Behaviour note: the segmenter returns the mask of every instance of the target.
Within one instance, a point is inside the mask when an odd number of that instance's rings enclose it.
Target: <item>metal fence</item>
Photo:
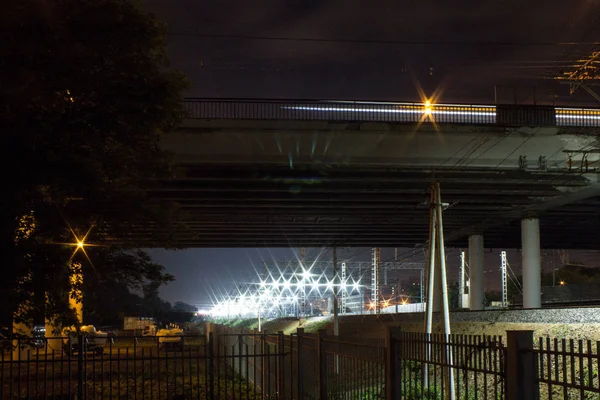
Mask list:
[[[323,383],[320,390],[321,398],[332,399],[379,399],[385,397],[385,359],[386,347],[381,343],[361,343],[335,338],[329,338],[319,335],[320,347],[319,351],[320,357],[320,371]]]
[[[271,335],[249,335],[219,336],[211,333],[205,336],[186,336],[164,339],[153,337],[119,337],[101,338],[84,335],[33,340],[28,339],[7,340],[1,343],[0,362],[0,399],[40,399],[44,398],[111,399],[237,399],[292,398],[282,393],[285,380],[284,366],[281,362],[286,355],[270,342]]]
[[[264,348],[261,364],[245,373],[243,364],[239,367],[234,363],[234,369],[254,383],[254,387],[264,390],[265,398],[315,400],[320,399],[375,399],[384,397],[385,383],[385,360],[386,348],[384,340],[372,339],[357,339],[347,340],[343,338],[329,336],[322,330],[318,334],[306,333],[301,329],[290,335],[262,333],[233,334],[232,330],[221,327],[219,337],[228,342],[228,354],[239,354],[240,340],[244,340],[251,354],[253,345],[248,345],[248,341],[260,342],[257,348]]]
[[[284,336],[281,332],[274,334],[252,332],[248,333],[223,334],[217,335],[218,341],[215,351],[216,366],[215,373],[223,378],[222,383],[215,388],[215,398],[240,399],[256,399],[260,398],[275,399],[294,399],[294,367],[291,350],[290,336]]]
[[[334,337],[321,330],[318,334],[305,333],[302,329],[291,335],[249,332],[234,333],[226,328],[200,336],[182,336],[181,340],[140,337],[117,337],[101,339],[80,335],[67,338],[25,339],[0,342],[0,399],[223,399],[348,399],[537,399],[600,399],[600,342],[543,338],[534,343],[532,331],[508,331],[506,345],[501,337],[487,336],[425,334],[389,330],[386,340]]]
[[[183,101],[185,117],[196,119],[229,119],[274,120],[368,122],[409,123],[441,123],[483,125],[496,124],[506,126],[560,126],[583,127],[600,127],[600,109],[560,108],[536,106],[446,104],[428,105],[421,103],[368,102],[348,101],[318,101],[227,99],[190,99]]]
[[[396,394],[395,398],[410,399],[452,399],[503,399],[505,391],[504,386],[506,350],[501,337],[433,334],[399,332],[394,335],[392,342],[392,368],[395,374],[395,382],[393,390]]]
[[[33,342],[29,339],[20,339],[3,342],[0,363],[0,399],[76,398],[81,399],[132,399],[177,398],[202,399],[207,398],[211,376],[209,363],[210,355],[207,339],[203,336],[182,336],[178,343],[160,342],[157,338],[139,337],[117,337],[100,339],[84,335],[39,339]]]
[[[540,388],[540,398],[549,399],[600,399],[600,382],[599,378],[600,356],[600,341],[580,340],[552,339],[547,337],[538,339],[537,346],[534,350],[537,356],[537,378]]]

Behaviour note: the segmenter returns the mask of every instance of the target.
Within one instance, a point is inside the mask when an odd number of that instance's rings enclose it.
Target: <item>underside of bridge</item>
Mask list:
[[[444,208],[444,229],[448,246],[467,247],[469,234],[484,234],[486,248],[519,248],[521,244],[521,217],[540,217],[541,244],[542,248],[599,248],[600,189],[596,181],[596,131],[558,128],[461,125],[350,123],[319,121],[255,121],[190,119],[164,142],[164,148],[174,153],[183,172],[179,178],[165,182],[153,195],[178,202],[184,212],[184,220],[177,234],[178,245],[185,247],[288,247],[351,246],[410,247],[425,244],[429,233],[429,187],[433,182],[440,181]]]
[[[532,205],[564,195],[555,185],[575,191],[582,190],[588,182],[580,176],[561,173],[546,173],[475,171],[464,172],[448,170],[426,171],[419,169],[398,169],[385,167],[357,168],[346,166],[298,166],[291,170],[286,166],[260,165],[198,165],[187,165],[186,178],[166,182],[159,196],[178,202],[185,212],[184,229],[180,230],[178,240],[181,245],[193,247],[277,247],[299,246],[314,247],[334,245],[350,246],[410,247],[426,243],[429,232],[429,186],[431,181],[440,180],[445,205],[444,224],[448,245],[466,247],[468,233],[485,233],[486,247],[503,248],[519,248],[521,243],[520,213],[531,209],[530,215],[538,214]],[[599,243],[597,232],[600,225],[600,199],[593,197],[540,213],[541,242],[543,248],[597,248]]]

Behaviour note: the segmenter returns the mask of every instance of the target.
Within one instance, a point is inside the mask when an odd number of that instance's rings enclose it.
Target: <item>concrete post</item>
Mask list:
[[[469,239],[469,306],[470,310],[482,310],[484,306],[484,239],[482,235],[471,235]]]
[[[541,308],[541,266],[539,218],[526,218],[521,221],[522,252],[523,280],[523,308],[527,309],[534,308]]]
[[[536,375],[538,372],[536,355],[533,351],[533,331],[507,331],[507,349],[506,372],[506,400],[519,400],[524,399],[539,400],[539,386]]]

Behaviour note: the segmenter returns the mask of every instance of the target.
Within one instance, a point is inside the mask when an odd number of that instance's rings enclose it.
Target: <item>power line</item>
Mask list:
[[[487,47],[491,46],[498,47],[541,47],[564,46],[580,45],[584,44],[591,45],[599,44],[599,42],[580,43],[576,42],[520,42],[470,41],[455,41],[391,40],[359,39],[333,39],[319,38],[297,37],[271,36],[237,35],[215,34],[211,34],[188,32],[169,32],[168,36],[193,37],[209,39],[227,39],[246,40],[269,41],[300,42],[325,43],[371,44],[382,45],[414,45],[437,46],[483,46]]]

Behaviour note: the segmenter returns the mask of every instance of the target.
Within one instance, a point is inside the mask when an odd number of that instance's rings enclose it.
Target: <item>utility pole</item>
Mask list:
[[[342,287],[341,300],[342,298],[341,312],[342,314],[346,314],[347,302],[347,283],[346,285],[347,278],[347,274],[346,263],[344,262],[340,264],[342,268],[341,275],[341,281]]]
[[[507,256],[506,251],[501,251],[501,273],[502,295],[502,305],[503,309],[508,307],[507,291]]]
[[[446,262],[442,213],[443,209],[443,205],[441,201],[440,184],[437,182],[431,186],[430,211],[429,261],[429,274],[427,308],[426,319],[425,323],[426,327],[425,331],[427,335],[431,335],[433,326],[433,310],[435,295],[435,274],[440,273],[442,309],[444,334],[447,345],[445,349],[445,356],[447,365],[453,365],[453,359],[452,348],[449,343],[451,333],[447,285]],[[446,383],[447,397],[451,400],[455,400],[454,372],[453,368],[446,368],[445,375]],[[428,386],[429,374],[429,367],[426,363],[423,369],[424,382],[426,387]],[[426,360],[432,360],[434,356],[432,353],[431,343],[426,346]]]
[[[461,251],[460,258],[461,261],[459,274],[459,278],[458,293],[459,291],[458,300],[458,307],[460,308],[464,308],[464,301],[463,303],[464,295],[464,291],[465,293],[464,286],[465,272],[466,256],[464,251]]]
[[[372,286],[371,293],[373,308],[375,314],[379,314],[379,299],[380,277],[380,270],[381,262],[380,264],[381,248],[373,248],[372,251],[372,283],[371,281]]]
[[[395,309],[396,315],[398,312],[398,300],[400,296],[400,278],[397,279],[396,288],[395,305]]]
[[[335,246],[333,248],[333,332],[334,336],[339,336],[339,328],[338,305],[338,295],[339,281],[337,261],[337,250]]]

